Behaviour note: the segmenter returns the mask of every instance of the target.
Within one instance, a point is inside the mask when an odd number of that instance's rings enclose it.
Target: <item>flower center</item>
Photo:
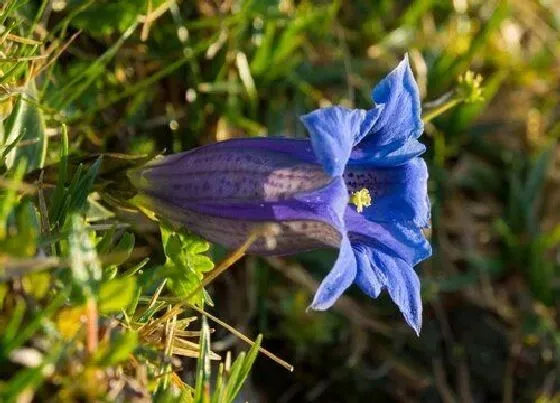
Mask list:
[[[367,188],[363,188],[356,192],[353,192],[350,198],[350,203],[356,205],[357,212],[361,213],[365,207],[369,207],[371,204],[371,196]]]

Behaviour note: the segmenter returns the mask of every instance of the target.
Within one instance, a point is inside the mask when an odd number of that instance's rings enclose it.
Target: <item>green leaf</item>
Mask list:
[[[210,392],[210,369],[211,371],[210,362],[210,329],[208,325],[206,317],[202,315],[202,323],[199,346],[200,346],[200,353],[197,361],[195,385],[194,402],[199,403],[206,403],[210,401],[209,390]]]
[[[64,190],[64,184],[59,185],[66,175],[67,164],[64,157],[61,161],[59,175],[59,181],[53,197],[52,206],[52,210],[49,214],[51,221],[51,227],[56,228],[62,226],[66,219],[66,216],[70,213],[77,213],[85,212],[87,205],[87,199],[93,185],[103,158],[100,156],[88,169],[84,174],[84,166],[80,164],[77,169],[68,188]],[[64,145],[62,152],[64,154]]]
[[[134,248],[135,242],[134,234],[126,231],[121,237],[117,245],[112,246],[116,231],[116,227],[112,227],[103,237],[97,246],[98,253],[102,256],[108,257],[108,262],[114,266],[119,266],[125,262],[130,256]]]
[[[139,271],[149,262],[150,258],[144,258],[144,259],[132,267],[127,270],[126,271],[126,272],[122,275],[126,277],[135,275],[138,271]]]
[[[36,242],[40,231],[38,217],[32,202],[29,200],[24,200],[23,202],[15,206],[14,212],[7,221],[8,231],[10,235],[4,239],[0,239],[0,250],[13,256],[22,257],[34,257],[37,247]]]
[[[119,312],[126,309],[133,300],[136,294],[136,277],[121,277],[113,279],[101,284],[98,297],[98,308],[100,313],[105,314]]]
[[[88,169],[86,173],[82,175],[77,175],[76,181],[72,183],[68,191],[71,196],[68,208],[71,212],[84,212],[87,206],[87,198],[90,192],[98,172],[102,159],[101,155]]]
[[[255,75],[259,75],[264,73],[269,65],[270,57],[271,52],[272,52],[277,25],[275,21],[271,21],[266,23],[265,32],[263,36],[260,44],[251,63],[251,69]]]
[[[111,263],[118,266],[124,263],[130,256],[134,248],[135,242],[135,237],[133,233],[129,232],[125,232],[115,247],[111,251]]]
[[[16,148],[18,144],[25,134],[25,130],[23,130],[17,135],[18,136],[9,143],[7,143],[0,148],[0,166],[4,167],[3,166],[7,164],[9,156],[13,154],[12,151]],[[2,138],[2,143],[4,143],[4,137],[5,133],[4,126],[0,124],[0,138]]]
[[[251,368],[257,356],[262,340],[262,335],[259,335],[256,341],[247,354],[243,353],[240,354],[232,365],[230,376],[227,383],[226,390],[225,402],[233,402],[247,378]]]
[[[141,286],[137,285],[135,289],[135,292],[133,296],[126,309],[126,314],[131,317],[133,316],[136,311],[143,289]],[[134,276],[135,280],[136,282],[136,276],[135,278]]]
[[[97,250],[98,254],[103,255],[107,254],[110,250],[114,241],[114,237],[116,233],[116,226],[111,226],[105,233],[98,242],[97,245]]]
[[[45,122],[41,111],[34,103],[37,92],[33,81],[29,81],[23,95],[19,97],[12,113],[5,123],[5,134],[6,138],[4,143],[9,145],[11,149],[6,158],[6,166],[11,167],[18,161],[25,157],[27,163],[27,168],[28,172],[32,170],[43,166],[47,147],[47,138],[45,134]],[[28,144],[17,146],[22,141],[28,141]]]
[[[5,345],[13,341],[20,327],[23,322],[24,315],[26,310],[26,304],[23,298],[19,297],[15,299],[15,304],[12,311],[8,321],[3,330],[2,336],[1,337],[2,341],[1,345]],[[6,356],[12,350],[7,348],[5,351],[0,351],[0,356]]]
[[[216,384],[213,391],[212,396],[211,403],[220,403],[224,401],[225,385],[226,377],[224,369],[224,363],[220,362],[218,370],[218,374],[216,378]]]
[[[21,184],[26,168],[26,162],[23,158],[18,163],[11,173],[11,179],[14,186],[8,186],[6,190],[2,193],[0,193],[0,240],[6,239],[7,223],[8,217],[18,199],[16,185]]]
[[[162,224],[161,229],[164,251],[166,255],[166,263],[158,270],[161,276],[168,278],[167,285],[175,295],[184,297],[190,295],[195,289],[199,287],[204,276],[203,273],[213,269],[213,262],[209,257],[201,254],[208,251],[210,246],[208,242],[193,234],[181,232],[176,232],[164,224]],[[204,294],[202,292],[193,297],[194,303],[200,303]]]
[[[68,175],[68,164],[69,146],[67,125],[63,125],[62,127],[60,151],[60,161],[58,165],[58,178],[49,209],[49,217],[54,222],[59,222],[64,208],[65,200],[65,188]]]

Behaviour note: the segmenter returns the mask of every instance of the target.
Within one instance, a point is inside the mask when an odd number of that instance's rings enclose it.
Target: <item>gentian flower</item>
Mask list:
[[[130,175],[133,182],[149,199],[152,210],[170,220],[180,223],[207,239],[230,248],[236,248],[242,244],[256,225],[270,223],[278,225],[274,244],[260,238],[249,248],[248,253],[260,255],[283,255],[323,247],[339,248],[339,254],[334,266],[319,286],[310,308],[317,310],[327,310],[349,286],[355,283],[370,297],[376,298],[384,288],[399,308],[408,324],[418,333],[421,327],[422,311],[419,279],[413,268],[417,263],[431,255],[431,249],[421,230],[429,224],[430,207],[427,195],[427,167],[421,156],[426,147],[417,141],[423,130],[418,90],[406,56],[372,91],[374,106],[368,110],[331,107],[316,110],[301,118],[311,139],[271,138],[233,139],[205,146],[183,153],[162,157]]]

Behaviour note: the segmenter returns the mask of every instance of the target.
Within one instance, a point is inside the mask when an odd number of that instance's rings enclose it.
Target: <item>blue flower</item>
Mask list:
[[[428,172],[424,161],[420,156],[426,149],[418,140],[423,130],[417,86],[406,58],[373,89],[372,96],[375,106],[368,110],[333,107],[319,109],[301,118],[310,135],[310,139],[269,138],[234,139],[198,148],[188,152],[164,157],[131,174],[132,181],[149,199],[152,210],[169,220],[180,223],[209,240],[233,248],[242,244],[257,224],[274,223],[277,227],[273,244],[261,238],[250,247],[249,253],[261,255],[282,255],[323,247],[339,248],[339,255],[330,272],[322,281],[310,307],[316,310],[327,310],[349,286],[355,283],[368,295],[375,299],[384,288],[399,308],[408,324],[418,333],[422,323],[422,306],[419,281],[413,266],[431,255],[431,248],[421,230],[429,224],[430,208],[427,192]]]

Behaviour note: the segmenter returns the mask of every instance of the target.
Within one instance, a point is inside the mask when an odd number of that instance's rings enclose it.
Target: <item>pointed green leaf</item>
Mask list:
[[[6,164],[9,167],[13,166],[15,162],[24,157],[27,161],[27,168],[28,172],[32,170],[43,166],[46,153],[47,143],[47,138],[45,134],[45,125],[43,116],[41,110],[35,105],[37,92],[33,81],[29,81],[23,93],[18,99],[12,113],[5,123],[5,144],[14,145],[7,157]],[[28,144],[18,144],[24,141]]]

